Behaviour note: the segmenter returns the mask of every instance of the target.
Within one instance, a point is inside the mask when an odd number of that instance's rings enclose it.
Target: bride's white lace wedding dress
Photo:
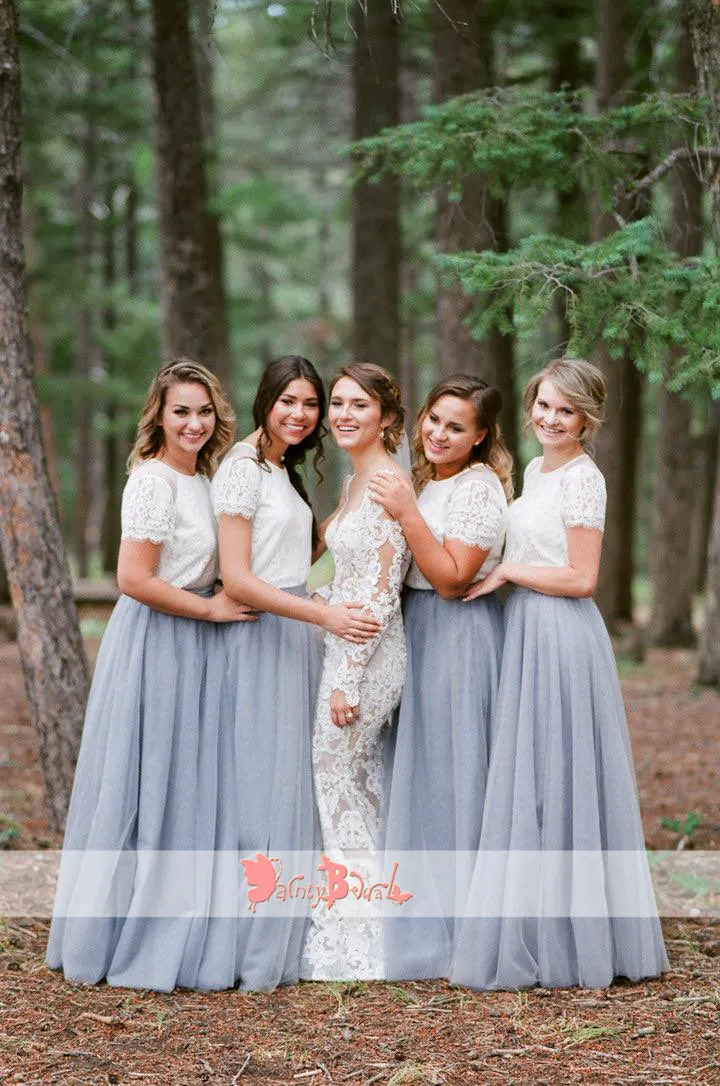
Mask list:
[[[357,508],[348,511],[344,507],[327,528],[326,541],[336,565],[330,603],[362,601],[382,625],[381,631],[367,643],[358,646],[329,633],[325,637],[325,657],[313,735],[313,765],[316,796],[321,822],[323,852],[332,862],[359,873],[367,887],[374,879],[372,854],[378,843],[384,800],[382,729],[388,722],[402,692],[406,659],[400,595],[410,556],[401,528],[365,490]],[[329,906],[323,902],[314,911],[305,946],[301,974],[306,979],[370,979],[383,977],[381,922],[372,915],[372,902],[361,902],[368,919],[358,917],[357,899],[350,894]],[[336,688],[343,691],[349,704],[361,706],[359,721],[341,728],[331,723],[330,696]]]

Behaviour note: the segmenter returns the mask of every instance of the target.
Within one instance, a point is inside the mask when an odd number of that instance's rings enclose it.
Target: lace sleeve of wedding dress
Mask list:
[[[389,516],[379,504],[368,496],[364,499],[362,531],[368,545],[364,555],[363,592],[355,597],[365,602],[367,611],[381,623],[381,630],[372,638],[360,646],[347,643],[335,677],[334,688],[343,691],[349,705],[354,706],[360,704],[360,688],[365,670],[377,647],[387,624],[400,607],[400,596],[404,575],[404,560],[407,553],[407,545],[398,522]]]

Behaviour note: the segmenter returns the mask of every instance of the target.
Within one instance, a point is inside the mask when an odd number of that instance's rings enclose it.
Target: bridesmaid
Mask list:
[[[463,901],[461,854],[478,852],[490,743],[490,728],[499,678],[503,636],[502,613],[494,592],[469,607],[460,598],[472,583],[480,582],[500,563],[511,484],[512,461],[501,439],[499,425],[500,393],[475,376],[455,375],[434,386],[419,415],[414,440],[413,485],[397,477],[375,476],[369,487],[374,496],[400,524],[413,555],[404,593],[403,607],[408,653],[407,676],[400,706],[386,830],[386,849],[394,860],[400,850],[413,850],[410,882],[423,889],[401,908],[403,915],[386,923],[386,965],[389,978],[404,979],[448,976],[457,900]],[[421,919],[424,907],[433,909],[436,919]]]
[[[265,369],[253,406],[254,432],[233,447],[213,480],[213,505],[219,521],[220,566],[226,592],[262,612],[253,628],[234,626],[226,631],[229,683],[234,724],[240,855],[252,861],[258,853],[295,865],[285,876],[303,873],[310,880],[316,834],[311,761],[311,726],[321,662],[322,641],[311,625],[319,626],[348,641],[363,643],[380,628],[374,619],[361,615],[361,603],[328,605],[307,598],[305,587],[312,559],[315,524],[299,469],[307,454],[313,451],[316,464],[321,454],[325,395],[319,375],[307,358],[291,355],[277,359]],[[297,981],[305,919],[287,904],[282,916],[261,916],[272,907],[266,902],[250,914],[247,896],[240,906],[236,969],[242,989],[267,989]]]
[[[207,886],[186,877],[198,853],[233,847],[232,835],[221,836],[222,807],[230,801],[232,782],[222,770],[232,747],[221,709],[224,658],[220,631],[215,625],[252,617],[224,593],[213,595],[217,569],[216,529],[211,507],[209,478],[232,438],[235,420],[215,377],[200,364],[182,358],[165,366],[153,380],[143,408],[122,503],[122,536],[118,566],[119,599],[109,622],[95,667],[67,823],[61,871],[47,954],[47,963],[71,980],[169,991],[175,986],[218,988],[234,983],[225,965],[231,946],[217,946],[207,904]],[[186,858],[180,872],[172,866],[179,849]]]
[[[490,593],[506,582],[515,586],[505,609],[505,641],[480,853],[451,975],[453,981],[479,988],[564,987],[606,987],[617,974],[635,980],[660,974],[668,966],[645,853],[627,726],[612,648],[603,621],[591,598],[598,577],[606,503],[604,479],[585,449],[602,420],[606,392],[602,373],[587,362],[560,358],[532,378],[524,394],[524,414],[543,450],[526,468],[523,495],[510,508],[505,559],[468,597]]]

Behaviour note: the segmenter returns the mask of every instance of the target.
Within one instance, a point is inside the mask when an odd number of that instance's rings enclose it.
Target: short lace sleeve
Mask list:
[[[169,542],[173,536],[175,528],[175,497],[170,483],[158,474],[154,474],[138,469],[130,475],[123,494],[121,516],[121,539],[151,542],[157,544]]]
[[[235,457],[222,463],[212,482],[212,497],[214,513],[218,517],[222,514],[252,519],[259,503],[261,482],[261,468],[251,457]]]
[[[467,546],[491,549],[503,529],[503,512],[489,484],[485,480],[469,475],[458,482],[450,498],[448,516],[445,531],[445,538],[459,541]]]
[[[563,479],[561,499],[561,515],[566,528],[583,527],[604,530],[606,504],[606,491],[604,478],[598,468],[591,462],[581,462],[568,468]]]
[[[526,483],[535,475],[538,473],[542,465],[542,457],[540,456],[530,460],[525,469],[523,475],[523,489]]]

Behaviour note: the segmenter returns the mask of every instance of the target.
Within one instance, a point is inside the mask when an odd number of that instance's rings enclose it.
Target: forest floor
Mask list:
[[[43,965],[48,922],[36,919],[0,921],[0,1083],[150,1086],[243,1086],[253,1084],[384,1086],[473,1083],[482,1086],[559,1086],[570,1084],[618,1086],[720,1086],[720,922],[701,917],[664,920],[671,971],[661,980],[635,984],[619,980],[610,989],[479,993],[441,982],[305,984],[271,993],[157,993],[69,985]],[[695,660],[689,652],[652,652],[643,665],[621,665],[647,843],[658,850],[677,847],[687,815],[696,811],[701,820],[685,842],[687,849],[720,849],[720,696],[694,686]],[[10,847],[24,849],[58,847],[45,822],[34,738],[27,721],[21,674],[15,646],[0,646],[0,834],[10,828]],[[676,830],[661,825],[661,818],[679,819]]]

